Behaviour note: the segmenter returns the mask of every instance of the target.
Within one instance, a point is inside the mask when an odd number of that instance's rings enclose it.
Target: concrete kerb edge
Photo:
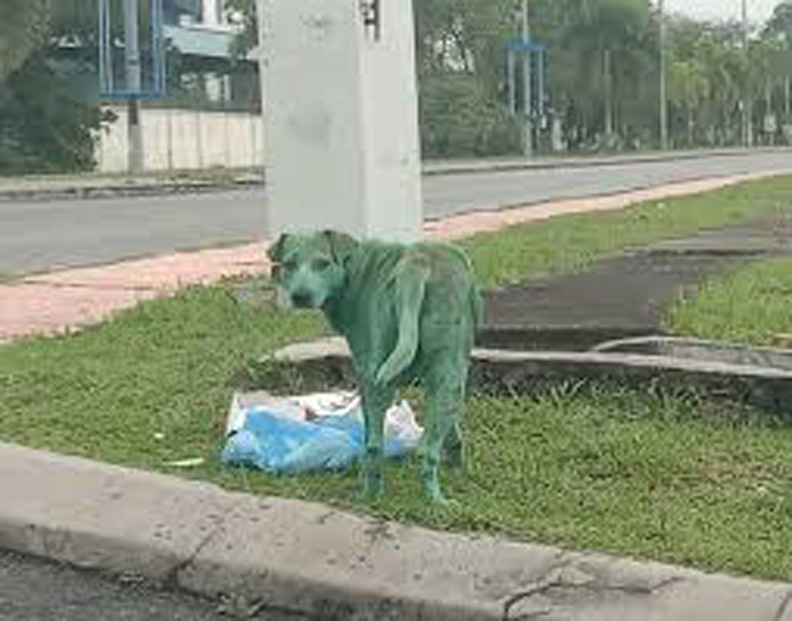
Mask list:
[[[361,621],[384,621],[402,619],[494,620],[560,612],[563,618],[597,620],[619,617],[626,620],[673,619],[680,621],[725,617],[701,615],[703,610],[740,608],[739,618],[771,618],[771,613],[782,614],[789,601],[790,585],[715,575],[654,563],[644,563],[597,553],[575,552],[492,537],[440,532],[362,517],[315,503],[226,492],[214,486],[0,443],[0,456],[13,460],[18,472],[0,478],[27,473],[14,493],[22,508],[6,502],[0,508],[0,546],[86,568],[147,579],[209,597],[225,594],[259,599],[271,607],[305,613],[334,612],[334,618]],[[116,500],[110,519],[99,511],[111,490]],[[181,502],[185,521],[172,523],[173,511]],[[58,485],[53,497],[42,495],[42,485]],[[193,532],[193,521],[211,525],[202,532]],[[125,494],[139,505],[124,506]],[[173,496],[171,510],[160,502]]]
[[[262,187],[264,182],[242,181],[235,181],[187,180],[182,182],[178,181],[171,181],[159,183],[123,184],[116,184],[76,185],[68,188],[4,190],[0,189],[0,202],[48,200],[92,199],[123,197],[169,195],[186,193],[201,194],[239,189]]]
[[[792,148],[777,147],[760,151],[743,149],[694,152],[649,153],[635,156],[623,155],[624,156],[580,158],[552,160],[496,161],[479,164],[469,163],[435,165],[428,163],[424,168],[423,175],[432,176],[495,172],[510,172],[524,170],[536,170],[566,168],[587,168],[601,166],[608,166],[702,159],[713,157],[732,157],[743,156],[760,153],[777,153],[792,152]]]

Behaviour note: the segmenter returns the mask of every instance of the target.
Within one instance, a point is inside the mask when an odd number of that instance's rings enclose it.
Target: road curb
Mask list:
[[[329,619],[368,621],[427,619],[474,621],[543,617],[593,621],[600,619],[698,621],[702,619],[785,619],[792,589],[789,585],[713,575],[654,563],[642,563],[594,553],[571,552],[549,547],[523,544],[492,537],[449,534],[354,515],[320,504],[226,492],[213,486],[0,443],[0,486],[8,492],[0,510],[0,547],[82,567],[135,575],[210,597],[226,593],[260,600],[270,606]]]
[[[117,183],[77,183],[72,186],[62,186],[50,188],[12,189],[0,189],[0,202],[23,201],[85,199],[145,196],[158,196],[180,194],[195,194],[239,190],[262,187],[264,182],[263,177],[258,180],[234,180],[214,181],[205,179],[155,181],[145,181],[125,179]]]
[[[588,157],[530,160],[519,160],[461,163],[428,164],[424,166],[424,175],[444,175],[501,172],[510,172],[522,170],[568,168],[583,168],[687,160],[717,157],[735,157],[755,154],[792,153],[792,148],[780,147],[758,149],[727,149],[710,151],[652,152],[640,155],[623,155],[599,157]]]

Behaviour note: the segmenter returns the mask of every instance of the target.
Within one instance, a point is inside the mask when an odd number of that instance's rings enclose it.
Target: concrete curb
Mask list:
[[[792,371],[792,350],[783,348],[751,347],[735,343],[714,341],[694,338],[653,335],[653,336],[623,339],[603,342],[593,348],[591,352],[641,354],[652,356],[666,356],[690,359],[707,362],[715,362],[728,364],[758,366]]]
[[[0,510],[0,547],[85,567],[135,575],[208,596],[231,594],[260,599],[268,605],[329,619],[367,621],[447,619],[451,621],[542,618],[573,620],[698,621],[702,619],[792,621],[792,586],[709,574],[653,563],[641,563],[593,553],[569,552],[555,548],[517,543],[498,538],[441,533],[357,516],[318,504],[224,492],[215,486],[111,466],[0,443],[0,487],[8,492]]]
[[[786,366],[777,365],[765,355],[721,348],[708,358],[702,355],[702,347],[678,346],[671,352],[661,355],[643,350],[567,352],[551,351],[516,351],[479,348],[473,350],[470,382],[471,388],[488,392],[505,390],[508,395],[535,393],[537,386],[545,382],[574,381],[603,381],[623,384],[652,385],[678,391],[683,387],[696,394],[711,395],[753,405],[772,412],[786,413],[792,390],[792,371],[787,360]],[[317,341],[290,345],[275,352],[271,359],[283,367],[274,367],[272,379],[275,383],[284,367],[296,370],[310,390],[322,391],[332,387],[351,385],[352,376],[350,354],[346,343],[341,337],[331,337]],[[644,342],[639,339],[630,339],[621,343]]]
[[[532,160],[496,160],[480,162],[472,161],[428,163],[424,166],[424,175],[439,175],[468,174],[480,172],[505,172],[535,169],[572,168],[582,168],[600,166],[609,166],[700,159],[712,157],[731,157],[772,153],[792,153],[792,148],[780,147],[749,149],[742,148],[695,151],[650,152],[637,155],[587,156],[567,158],[552,158]]]
[[[264,184],[263,175],[226,179],[178,179],[136,178],[84,179],[74,178],[69,182],[61,182],[57,180],[46,180],[43,185],[30,184],[26,188],[24,182],[20,187],[12,188],[0,186],[0,202],[76,199],[146,196],[156,196],[185,193],[193,194],[245,189],[260,187]]]
[[[92,178],[90,174],[84,177],[22,178],[15,187],[11,187],[13,182],[0,180],[0,201],[23,201],[69,199],[102,198],[118,196],[150,196],[183,193],[202,193],[263,187],[265,183],[265,172],[258,172],[218,178],[184,177],[102,177]],[[422,173],[427,176],[455,175],[564,168],[578,168],[635,164],[720,157],[732,157],[763,153],[792,153],[792,148],[775,147],[756,149],[728,149],[705,151],[651,152],[635,155],[591,156],[527,160],[521,159],[497,160],[425,162]]]

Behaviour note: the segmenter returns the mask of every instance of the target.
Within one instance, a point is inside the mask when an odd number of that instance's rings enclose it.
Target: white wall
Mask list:
[[[176,109],[144,109],[142,115],[143,138],[146,170],[201,169],[215,167],[247,167],[264,165],[264,126],[261,115],[247,113],[203,111]],[[125,172],[127,168],[127,116],[125,107],[111,107],[119,119],[110,126],[109,131],[102,132],[97,145],[98,170],[102,172]]]

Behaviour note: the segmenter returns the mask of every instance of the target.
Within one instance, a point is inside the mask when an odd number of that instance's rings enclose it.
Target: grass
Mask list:
[[[295,338],[317,336],[325,329],[313,314],[279,312],[266,304],[256,307],[237,303],[227,287],[187,290],[176,298],[143,304],[109,323],[71,336],[12,344],[0,350],[0,438],[115,463],[168,472],[167,462],[194,457],[208,458],[204,466],[177,474],[215,482],[229,488],[318,500],[437,528],[495,532],[562,545],[618,551],[651,558],[777,578],[792,578],[792,429],[722,406],[616,390],[579,394],[569,390],[528,401],[472,397],[467,421],[470,467],[467,474],[445,473],[447,490],[461,505],[457,510],[439,510],[426,506],[419,489],[417,468],[413,461],[389,467],[387,500],[372,508],[356,504],[358,482],[355,473],[281,477],[224,468],[217,463],[229,395],[253,353],[270,350]]]
[[[489,287],[508,285],[525,279],[581,270],[600,260],[603,256],[620,251],[640,248],[658,240],[685,236],[704,229],[727,226],[772,215],[780,210],[792,210],[792,177],[777,177],[724,188],[717,191],[668,200],[640,203],[623,210],[567,216],[516,226],[495,234],[483,234],[474,236],[460,243],[471,255],[482,283]]]
[[[284,344],[325,334],[325,324],[314,314],[277,312],[267,301],[238,302],[233,283],[187,290],[172,299],[147,302],[101,325],[68,336],[30,339],[0,348],[0,439],[167,473],[170,461],[204,456],[206,465],[176,474],[212,481],[230,488],[318,500],[436,528],[493,532],[568,546],[617,551],[650,558],[772,578],[792,579],[792,430],[772,420],[724,406],[614,389],[579,394],[570,389],[524,401],[473,396],[467,421],[470,467],[466,474],[445,473],[447,492],[461,502],[459,508],[444,511],[426,505],[419,490],[415,463],[390,465],[387,499],[375,507],[357,505],[355,472],[281,478],[220,467],[218,461],[230,393],[245,375],[255,374],[258,356]],[[604,254],[657,239],[766,215],[785,205],[792,178],[754,183],[704,196],[636,206],[622,212],[551,220],[464,242],[478,263],[482,280],[490,284],[580,268]]]
[[[702,338],[743,343],[759,346],[770,346],[775,344],[779,335],[788,335],[792,330],[792,305],[789,300],[792,293],[792,258],[783,257],[751,264],[714,279],[700,287],[694,297],[681,300],[670,310],[667,322],[668,328],[676,334],[696,336]]]

